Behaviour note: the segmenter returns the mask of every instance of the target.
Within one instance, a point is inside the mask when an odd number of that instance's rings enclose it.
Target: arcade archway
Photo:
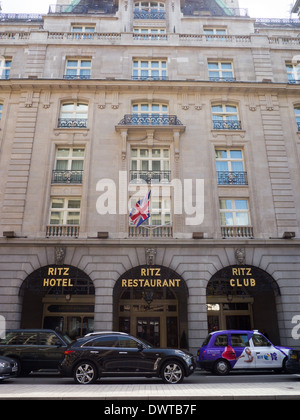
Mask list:
[[[280,295],[280,290],[275,280],[266,271],[254,266],[243,266],[235,265],[226,267],[218,271],[210,280],[207,287],[207,312],[208,328],[209,332],[214,330],[231,329],[257,329],[264,332],[274,342],[279,342],[279,333],[277,311]]]
[[[188,325],[187,308],[188,290],[185,282],[179,274],[169,268],[161,266],[139,266],[129,270],[118,279],[114,288],[114,329],[125,332],[144,339],[157,347],[188,348]]]
[[[22,299],[21,328],[42,328],[57,329],[67,334],[72,338],[76,338],[94,330],[94,313],[95,291],[94,286],[90,278],[81,270],[73,266],[64,265],[62,266],[52,265],[43,267],[35,271],[26,278],[21,287],[19,294]]]

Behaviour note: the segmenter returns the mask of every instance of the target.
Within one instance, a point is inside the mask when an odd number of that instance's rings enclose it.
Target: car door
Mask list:
[[[262,335],[258,333],[254,333],[250,340],[251,346],[255,359],[255,367],[259,369],[263,369],[278,368],[282,367],[283,360],[284,356],[280,351],[273,346],[273,344]]]
[[[154,365],[157,358],[153,352],[150,352],[142,346],[140,342],[132,337],[126,336],[119,336],[119,345],[117,357],[115,361],[115,366],[120,372],[139,373],[152,372],[154,369]]]
[[[235,356],[235,362],[233,367],[237,369],[253,369],[255,366],[255,358],[250,344],[249,335],[247,332],[232,332],[230,335],[230,341],[231,347]]]
[[[59,364],[63,359],[64,355],[63,353],[67,346],[54,332],[44,331],[39,331],[39,344],[37,354],[37,362],[40,369],[57,369]]]

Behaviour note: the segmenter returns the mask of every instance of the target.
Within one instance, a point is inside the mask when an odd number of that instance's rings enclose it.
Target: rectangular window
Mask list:
[[[208,66],[209,80],[212,81],[235,81],[233,69],[233,65],[231,62],[221,61],[210,61],[209,63],[208,61]]]
[[[295,64],[289,63],[286,64],[286,69],[289,83],[293,84],[297,84],[300,83],[300,67],[299,63]]]
[[[1,60],[0,61],[0,71],[1,79],[8,79],[10,75],[10,72],[12,60],[10,59],[3,59]]]
[[[250,226],[250,217],[248,205],[248,199],[220,199],[220,206],[221,226]]]
[[[83,171],[84,157],[85,152],[84,148],[68,148],[58,147],[56,153],[55,168],[53,172],[52,183],[69,184],[81,184],[82,182]]]
[[[132,76],[134,80],[167,80],[167,60],[133,60],[133,72]]]
[[[66,63],[66,67],[65,74],[64,78],[69,79],[90,79],[91,73],[91,60],[89,59],[68,59]]]
[[[247,174],[244,170],[244,164],[243,151],[240,149],[215,149],[216,160],[216,164],[217,178],[218,185],[247,185]]]
[[[80,219],[81,199],[77,198],[51,198],[50,217],[50,225],[80,225]]]
[[[132,182],[137,182],[140,180],[147,183],[157,183],[165,181],[168,182],[170,181],[170,160],[169,149],[145,149],[133,148],[131,151],[131,174],[130,178]]]

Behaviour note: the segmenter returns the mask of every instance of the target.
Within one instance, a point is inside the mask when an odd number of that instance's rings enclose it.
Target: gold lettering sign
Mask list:
[[[67,267],[48,267],[47,275],[50,277],[48,277],[43,279],[43,287],[73,287],[72,280],[68,277],[69,275],[69,268]]]
[[[171,278],[173,279],[167,279],[162,277],[161,268],[140,268],[139,278],[122,278],[122,287],[126,288],[139,287],[143,288],[146,287],[156,288],[165,287],[180,287],[181,279]]]
[[[233,278],[231,278],[229,282],[231,287],[255,287],[256,285],[256,281],[253,277],[251,268],[243,267],[239,267],[237,268],[232,268],[232,274]]]

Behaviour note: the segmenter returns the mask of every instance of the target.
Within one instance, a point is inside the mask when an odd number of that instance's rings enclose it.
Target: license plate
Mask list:
[[[291,355],[291,359],[297,359],[297,355]]]

